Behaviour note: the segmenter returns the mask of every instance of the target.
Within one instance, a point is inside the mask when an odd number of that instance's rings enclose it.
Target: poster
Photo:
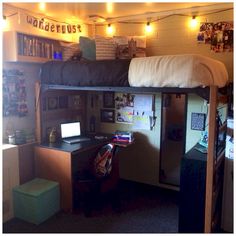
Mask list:
[[[233,22],[219,22],[217,23],[201,23],[200,28],[200,30],[197,36],[197,41],[200,43],[210,44],[211,46],[210,47],[211,51],[218,52],[232,52],[233,50]]]
[[[120,94],[115,98],[116,104],[116,122],[119,123],[133,124],[133,127],[137,129],[141,129],[150,130],[153,118],[153,95],[137,94]]]

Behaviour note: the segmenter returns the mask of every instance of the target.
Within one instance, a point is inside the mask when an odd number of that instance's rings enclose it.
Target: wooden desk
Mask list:
[[[65,211],[73,211],[73,191],[74,181],[73,183],[75,173],[81,169],[88,168],[89,163],[95,156],[98,151],[102,146],[110,141],[110,139],[106,139],[102,140],[91,139],[91,141],[74,144],[69,144],[62,142],[54,143],[56,144],[43,143],[35,147],[35,167],[36,177],[52,180],[59,182],[60,186],[60,195],[61,209]]]

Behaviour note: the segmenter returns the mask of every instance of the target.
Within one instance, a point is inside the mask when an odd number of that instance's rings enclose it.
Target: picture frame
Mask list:
[[[49,97],[48,100],[48,110],[54,110],[58,108],[58,97]]]
[[[114,108],[115,106],[115,93],[113,92],[103,92],[103,107],[106,108]]]
[[[115,112],[114,110],[106,109],[101,109],[101,113],[100,116],[101,122],[103,122],[114,123],[115,121]]]
[[[205,130],[206,114],[204,113],[194,113],[194,111],[191,115],[191,129],[194,130],[204,131]]]

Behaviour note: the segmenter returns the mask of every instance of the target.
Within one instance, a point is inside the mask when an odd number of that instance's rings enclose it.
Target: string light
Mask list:
[[[147,21],[146,27],[146,31],[147,33],[151,33],[152,32],[152,28],[149,21],[148,23]]]
[[[9,20],[7,18],[14,16],[18,14],[18,12],[16,12],[10,15],[5,16],[7,15],[3,15],[2,21],[1,24],[3,30],[7,30],[9,27]]]
[[[7,28],[7,19],[5,15],[3,15],[2,23],[2,27],[3,29]]]
[[[111,24],[108,24],[107,29],[107,34],[112,35],[114,30],[113,31],[113,26],[112,28]]]
[[[194,28],[198,25],[197,24],[196,16],[192,16],[191,23],[190,24],[192,28]]]

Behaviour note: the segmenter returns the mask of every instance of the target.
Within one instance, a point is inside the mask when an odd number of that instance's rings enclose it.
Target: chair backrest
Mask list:
[[[105,145],[98,151],[98,152],[94,160],[94,175],[99,178],[105,177],[109,175],[111,173],[112,169],[112,161],[114,146],[114,145],[110,143]]]

